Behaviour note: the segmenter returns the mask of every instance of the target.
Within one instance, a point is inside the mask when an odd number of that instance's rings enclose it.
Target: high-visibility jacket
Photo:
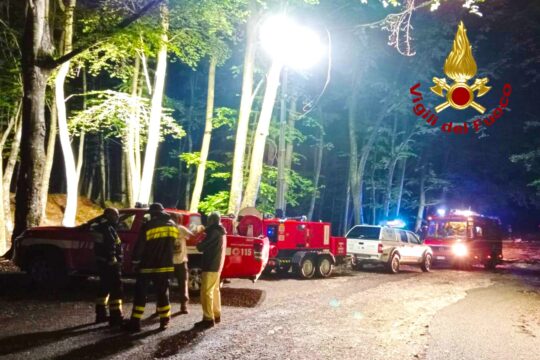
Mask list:
[[[165,273],[174,271],[173,262],[173,255],[174,243],[179,234],[177,227],[168,214],[163,213],[153,217],[143,226],[134,250],[133,263],[137,265],[140,273]]]

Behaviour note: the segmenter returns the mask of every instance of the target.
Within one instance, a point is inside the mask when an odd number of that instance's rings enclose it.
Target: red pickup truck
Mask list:
[[[99,217],[77,227],[36,227],[28,229],[15,240],[14,260],[19,267],[28,273],[35,282],[43,285],[56,286],[64,282],[69,275],[92,275],[96,274],[94,254],[94,241],[97,235],[93,228],[103,219]],[[227,235],[227,246],[225,263],[221,278],[249,278],[253,280],[257,279],[267,264],[269,253],[269,239],[263,236],[257,236]],[[147,209],[138,208],[120,210],[120,217],[118,231],[124,252],[123,267],[123,273],[128,276],[134,274],[131,263],[134,246],[143,223],[148,219]],[[196,244],[203,239],[205,233],[188,240],[188,253],[190,272],[190,290],[195,291],[200,288],[200,261],[201,253],[196,250]],[[180,223],[194,231],[201,223],[201,214],[175,209],[167,209],[167,212],[179,214]]]

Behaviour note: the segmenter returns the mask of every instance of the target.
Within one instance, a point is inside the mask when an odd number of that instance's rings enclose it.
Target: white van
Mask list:
[[[393,228],[386,226],[362,225],[356,225],[346,234],[347,242],[347,252],[352,258],[353,267],[357,270],[361,270],[364,264],[375,264],[384,265],[389,272],[394,274],[399,272],[400,264],[417,265],[425,272],[430,271],[432,262],[433,254],[430,247],[423,244],[417,235],[410,231]]]

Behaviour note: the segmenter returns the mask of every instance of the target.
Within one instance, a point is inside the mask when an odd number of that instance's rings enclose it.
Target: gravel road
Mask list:
[[[343,272],[328,279],[305,281],[289,278],[269,277],[254,283],[235,279],[224,291],[224,311],[221,325],[204,332],[193,331],[192,325],[201,318],[200,306],[192,303],[189,315],[174,315],[171,327],[164,332],[157,332],[157,319],[151,316],[155,305],[147,306],[142,334],[130,335],[93,324],[93,297],[96,281],[84,282],[60,293],[55,293],[28,288],[21,274],[0,275],[0,357],[4,359],[141,359],[164,358],[189,359],[461,359],[537,359],[540,346],[540,273],[510,266],[490,273],[476,269],[470,272],[439,269],[424,274],[416,268],[405,268],[399,275],[389,275],[376,270],[361,272]],[[176,301],[173,305],[173,314],[180,309]],[[126,292],[132,292],[132,284],[128,282]],[[131,303],[128,297],[127,305],[129,311]]]

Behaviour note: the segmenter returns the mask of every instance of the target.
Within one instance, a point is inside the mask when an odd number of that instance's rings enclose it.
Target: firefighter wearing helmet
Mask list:
[[[142,228],[134,250],[133,261],[137,274],[132,314],[127,327],[128,331],[137,332],[141,330],[141,319],[144,313],[148,284],[152,282],[156,293],[157,309],[160,320],[160,330],[167,329],[171,316],[171,308],[169,300],[169,279],[174,270],[173,259],[174,242],[178,236],[178,229],[169,214],[165,212],[163,206],[158,203],[153,203],[149,209],[150,219]]]
[[[96,323],[101,323],[107,321],[107,305],[110,311],[109,322],[110,326],[118,326],[122,324],[122,288],[121,275],[122,253],[121,242],[116,231],[119,218],[119,211],[115,208],[106,208],[102,217],[103,221],[99,222],[94,229],[99,235],[96,239],[94,248],[99,277],[99,287],[95,310],[96,312]]]

